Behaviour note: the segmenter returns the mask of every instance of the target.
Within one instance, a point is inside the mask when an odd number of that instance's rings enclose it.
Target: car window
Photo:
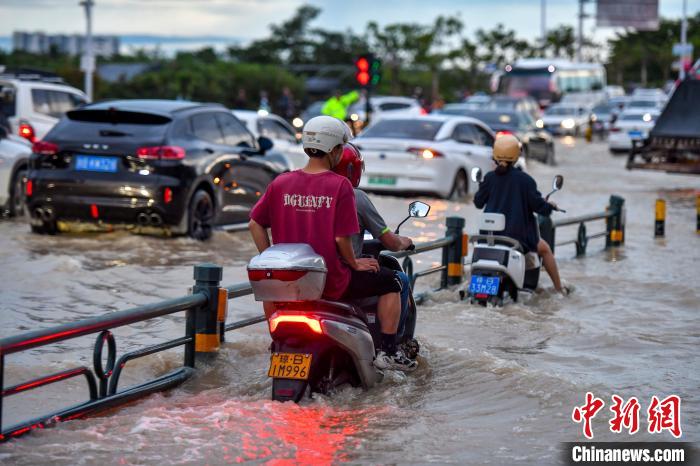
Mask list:
[[[195,136],[205,141],[217,144],[224,144],[224,139],[216,120],[214,113],[204,113],[202,114],[194,115],[191,119],[192,131]]]
[[[494,143],[494,139],[492,135],[485,129],[478,125],[474,125],[474,129],[477,135],[477,144],[488,147],[492,147]]]
[[[271,139],[277,139],[292,142],[296,142],[296,138],[293,132],[279,122],[269,118],[263,118],[259,120],[260,134]]]
[[[47,90],[41,89],[32,89],[31,92],[34,112],[39,113],[45,115],[51,115],[51,107],[50,98]]]
[[[86,100],[81,96],[77,94],[69,93],[68,94],[74,108],[76,108],[86,104]]]
[[[50,99],[51,115],[58,118],[62,117],[67,112],[73,109],[74,107],[73,101],[71,99],[69,93],[60,91],[47,91]]]
[[[408,139],[433,140],[444,123],[441,121],[422,119],[385,119],[377,122],[362,133],[362,137],[369,137],[399,139]]]
[[[11,117],[15,115],[16,111],[16,90],[13,85],[7,84],[0,84],[0,112],[6,117]]]
[[[241,122],[232,115],[221,113],[215,116],[218,121],[224,136],[224,143],[228,145],[235,146],[255,147],[254,139],[251,134]]]
[[[410,104],[404,103],[390,102],[386,102],[388,103],[383,103],[379,105],[379,109],[383,111],[399,110],[406,109],[410,108],[412,106]]]
[[[478,144],[477,140],[478,136],[471,124],[459,124],[455,126],[452,137],[455,141],[466,144]]]

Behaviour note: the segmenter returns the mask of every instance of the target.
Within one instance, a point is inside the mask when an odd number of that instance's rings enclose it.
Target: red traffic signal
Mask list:
[[[369,83],[370,79],[370,74],[366,71],[361,71],[357,73],[356,74],[356,79],[359,84],[363,86],[365,86]]]
[[[365,72],[369,70],[369,62],[367,58],[363,56],[363,57],[358,58],[355,63],[357,69],[361,72]]]

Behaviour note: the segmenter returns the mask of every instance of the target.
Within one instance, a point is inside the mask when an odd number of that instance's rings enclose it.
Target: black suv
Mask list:
[[[249,211],[275,176],[288,170],[283,157],[267,151],[272,147],[271,140],[262,137],[257,140],[233,114],[223,106],[182,101],[152,100],[121,100],[93,104],[69,112],[42,140],[34,144],[26,190],[28,207],[31,217],[32,231],[39,233],[56,233],[58,219],[168,227],[174,234],[187,234],[199,240],[210,238],[214,226],[247,222]]]

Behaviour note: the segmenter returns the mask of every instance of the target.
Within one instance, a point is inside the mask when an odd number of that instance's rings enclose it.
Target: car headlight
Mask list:
[[[568,119],[564,119],[561,123],[561,126],[566,129],[571,129],[575,127],[575,122],[573,119],[567,118]]]
[[[541,129],[544,128],[544,123],[542,119],[538,119],[537,121],[536,119],[535,125],[536,127]]]

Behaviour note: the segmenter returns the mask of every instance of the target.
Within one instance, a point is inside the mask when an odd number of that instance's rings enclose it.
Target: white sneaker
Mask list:
[[[382,350],[379,351],[376,356],[374,362],[374,366],[382,370],[389,369],[407,372],[415,370],[418,366],[417,361],[408,359],[399,348],[394,355],[389,355]]]

